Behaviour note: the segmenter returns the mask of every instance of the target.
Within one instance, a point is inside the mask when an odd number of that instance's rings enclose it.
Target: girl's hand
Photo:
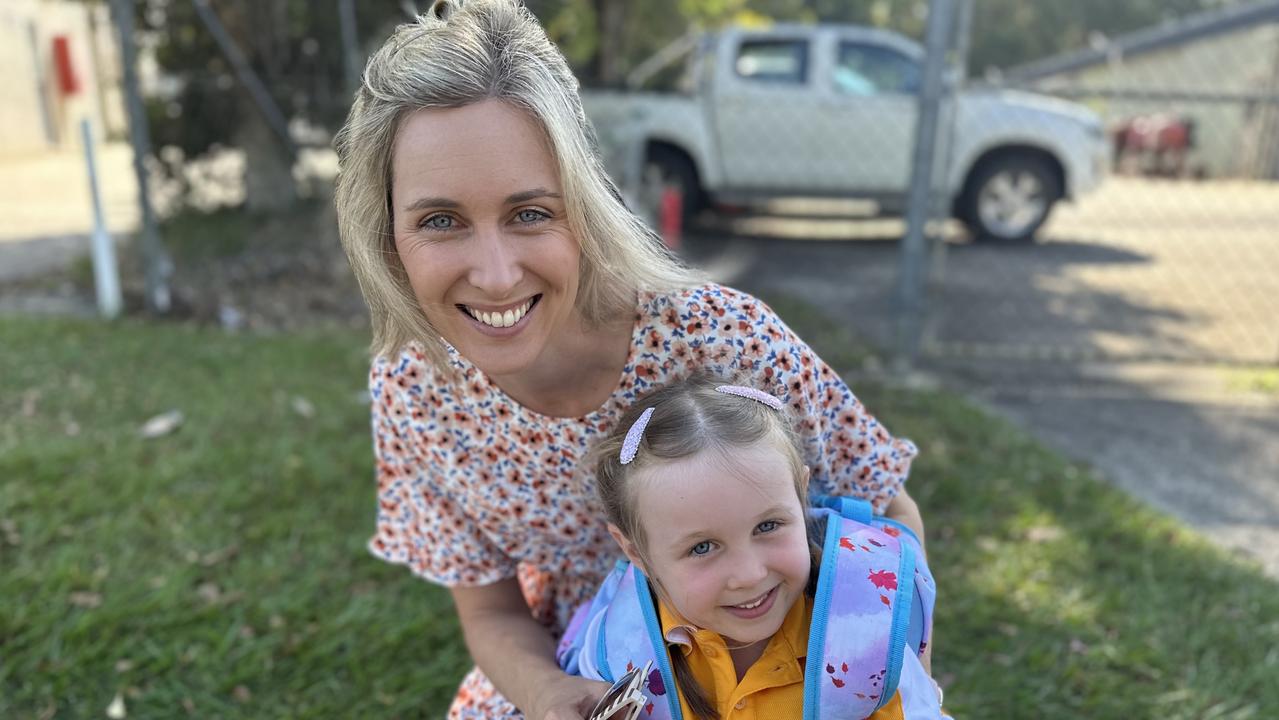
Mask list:
[[[578,677],[566,675],[549,685],[540,693],[535,705],[528,714],[529,720],[585,720],[589,712],[611,687],[609,683]]]

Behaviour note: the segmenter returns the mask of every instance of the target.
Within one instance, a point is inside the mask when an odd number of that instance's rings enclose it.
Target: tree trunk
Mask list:
[[[235,132],[234,143],[244,153],[245,159],[244,173],[245,207],[249,212],[264,213],[274,212],[290,207],[297,200],[297,187],[292,171],[292,164],[287,150],[265,122],[254,105],[246,100],[241,114],[242,120]]]
[[[621,86],[622,74],[621,60],[624,53],[624,31],[626,8],[625,0],[595,0],[596,23],[598,42],[594,66],[596,79],[603,87]]]

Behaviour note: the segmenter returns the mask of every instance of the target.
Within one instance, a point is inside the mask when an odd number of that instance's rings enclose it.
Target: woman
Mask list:
[[[438,3],[415,24],[401,27],[370,60],[355,104],[336,142],[341,166],[335,197],[343,242],[371,312],[375,358],[370,374],[379,502],[377,533],[369,543],[373,553],[450,589],[476,669],[466,676],[449,717],[581,718],[606,687],[559,671],[553,646],[575,606],[588,598],[615,560],[589,472],[578,465],[592,440],[609,430],[636,395],[699,368],[736,375],[787,400],[800,416],[815,489],[830,494],[859,494],[923,533],[916,506],[901,489],[915,446],[892,438],[869,416],[835,374],[762,303],[744,294],[708,283],[670,257],[621,202],[597,155],[570,70],[530,13],[512,0],[474,0]]]

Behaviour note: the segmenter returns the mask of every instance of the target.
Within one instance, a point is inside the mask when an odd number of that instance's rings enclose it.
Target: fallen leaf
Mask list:
[[[221,590],[216,583],[206,582],[197,587],[197,593],[202,599],[209,603],[215,603],[221,598],[222,594]]]
[[[240,547],[237,545],[231,545],[224,548],[210,552],[201,557],[200,561],[204,566],[209,567],[220,564],[238,554]]]
[[[73,420],[67,422],[64,429],[65,433],[68,437],[75,437],[79,435],[81,430],[77,422]]]
[[[232,694],[235,700],[242,703],[248,702],[251,698],[251,692],[245,685],[237,685],[233,690]]]
[[[41,398],[41,392],[38,390],[29,390],[23,395],[21,412],[24,418],[33,418],[37,411],[38,402]]]
[[[1041,543],[1053,541],[1060,539],[1064,533],[1061,527],[1051,526],[1036,526],[1029,529],[1026,533],[1026,539],[1031,542],[1037,543]]]
[[[102,598],[101,594],[93,592],[72,592],[69,596],[69,600],[72,605],[83,608],[92,609],[99,607],[102,603]]]
[[[191,698],[187,697],[182,700],[181,704],[188,714],[194,714],[196,707],[194,702]]]
[[[132,670],[134,666],[134,662],[128,659],[119,659],[114,666],[117,673],[124,673]]]
[[[181,426],[184,420],[183,413],[179,410],[172,410],[165,413],[152,417],[144,423],[139,432],[144,439],[154,439],[171,433]]]
[[[300,396],[294,396],[291,401],[291,407],[296,414],[306,419],[312,418],[315,414],[315,409],[313,405],[307,398]]]
[[[1084,654],[1089,650],[1089,646],[1078,638],[1071,638],[1069,645],[1071,651],[1077,654]]]
[[[113,720],[121,720],[127,716],[124,700],[121,694],[117,693],[112,701],[106,710],[107,717]]]

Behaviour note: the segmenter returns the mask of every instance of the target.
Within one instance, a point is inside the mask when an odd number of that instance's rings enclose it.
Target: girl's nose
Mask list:
[[[509,295],[521,282],[523,273],[519,252],[508,241],[498,229],[486,228],[476,232],[471,268],[467,278],[470,284],[496,300],[509,299]]]
[[[733,569],[730,578],[731,587],[735,589],[750,589],[755,588],[768,576],[768,570],[763,558],[751,552],[744,552],[734,558]]]

